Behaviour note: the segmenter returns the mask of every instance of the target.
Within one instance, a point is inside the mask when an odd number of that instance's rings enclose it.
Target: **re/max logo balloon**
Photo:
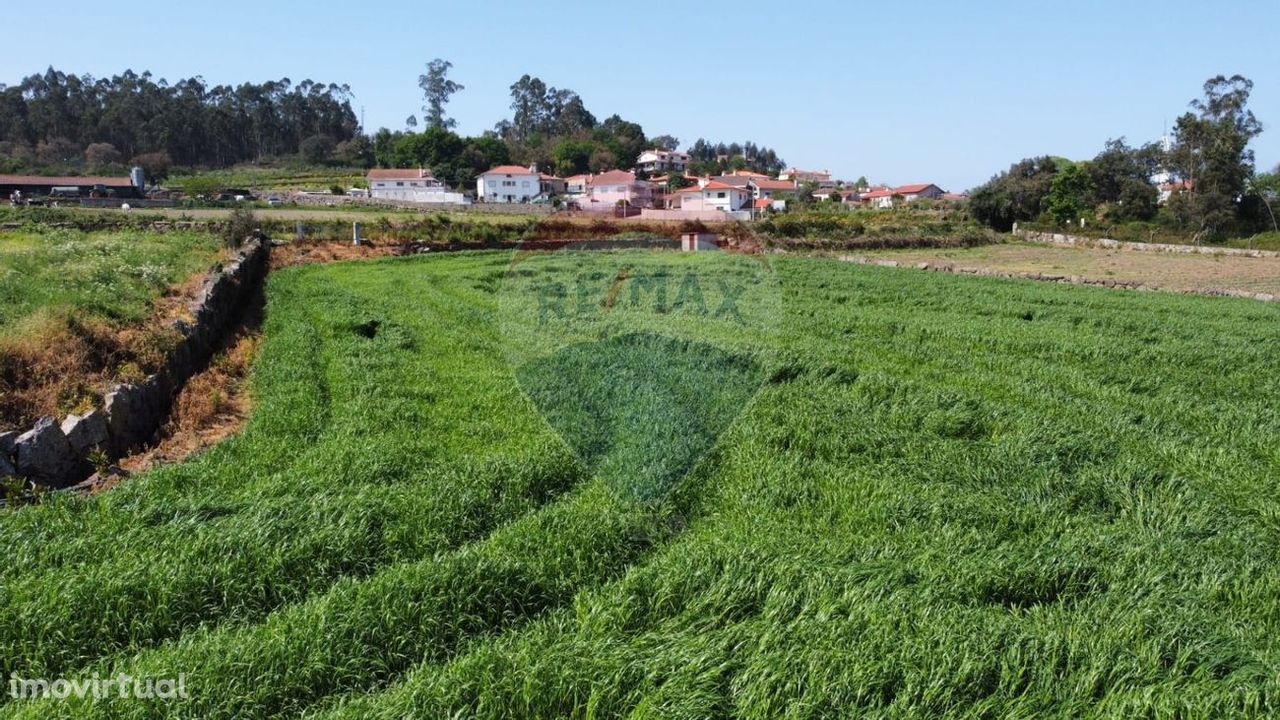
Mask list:
[[[741,279],[713,275],[702,275],[694,271],[674,272],[667,268],[637,270],[627,266],[612,274],[600,271],[582,272],[566,282],[552,281],[536,284],[539,325],[556,320],[567,320],[623,308],[661,313],[681,312],[725,319],[745,325],[737,306],[747,287]]]

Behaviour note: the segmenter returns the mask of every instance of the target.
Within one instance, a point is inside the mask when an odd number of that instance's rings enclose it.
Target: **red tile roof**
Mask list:
[[[22,175],[0,175],[0,184],[7,185],[16,185],[83,186],[102,185],[110,187],[134,187],[131,179],[127,177],[87,176],[44,176]]]
[[[537,173],[531,171],[525,167],[513,165],[501,165],[490,169],[482,174],[486,175],[493,174],[516,175],[536,175]]]
[[[761,189],[772,190],[794,190],[796,187],[795,183],[789,181],[769,179],[759,179],[752,181],[755,186]]]
[[[636,182],[636,175],[632,172],[617,170],[613,170],[591,177],[591,184],[599,183],[606,184],[630,184]]]
[[[755,200],[754,205],[755,209],[767,209],[772,206],[772,204],[774,201],[768,198],[760,198]]]
[[[681,190],[678,192],[700,192],[703,190],[736,190],[746,192],[745,188],[739,187],[716,181],[712,181],[701,187],[692,187]]]
[[[377,168],[368,170],[367,179],[381,180],[394,179],[419,179],[428,177],[432,177],[432,173],[427,170],[416,168]]]
[[[930,187],[937,187],[931,183],[921,183],[917,184],[903,185],[895,188],[894,192],[901,194],[916,194]]]

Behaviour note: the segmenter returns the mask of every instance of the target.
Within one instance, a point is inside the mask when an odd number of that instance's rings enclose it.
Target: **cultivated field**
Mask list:
[[[858,253],[867,257],[896,260],[904,264],[927,263],[982,268],[1005,272],[1074,275],[1092,280],[1137,283],[1177,291],[1200,291],[1216,289],[1242,290],[1257,293],[1280,294],[1280,259],[1231,256],[1058,247],[1027,243],[1008,243],[967,248],[867,251]]]
[[[0,718],[97,717],[680,717],[985,716],[1216,717],[1280,712],[1279,503],[1280,378],[1274,371],[1280,312],[1275,304],[909,272],[816,259],[635,252],[524,254],[487,252],[289,268],[271,276],[264,338],[253,378],[256,410],[241,434],[186,462],[136,477],[110,492],[83,499],[62,498],[0,514],[0,541],[10,554],[0,573],[0,676],[185,676],[191,698],[176,702],[8,700]]]

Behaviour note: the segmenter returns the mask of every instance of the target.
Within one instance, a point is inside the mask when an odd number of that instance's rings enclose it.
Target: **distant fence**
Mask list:
[[[130,198],[83,198],[79,201],[81,207],[92,208],[118,208],[126,204],[132,209],[153,208],[170,208],[175,206],[174,201],[169,200]]]
[[[343,206],[353,206],[398,208],[428,211],[469,212],[531,216],[541,216],[551,214],[554,209],[548,204],[484,203],[475,203],[464,205],[453,203],[434,203],[348,196],[342,195],[304,194],[294,194],[289,197],[290,201],[302,205],[334,207]]]

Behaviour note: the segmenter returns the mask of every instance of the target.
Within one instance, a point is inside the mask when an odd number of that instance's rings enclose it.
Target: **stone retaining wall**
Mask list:
[[[1280,252],[1274,251],[1216,247],[1211,246],[1132,242],[1036,231],[1020,229],[1015,226],[1012,234],[1025,240],[1074,247],[1092,247],[1147,252],[1162,252],[1272,258],[1280,257]]]
[[[139,382],[118,384],[108,390],[102,407],[81,415],[70,415],[60,423],[53,417],[42,418],[29,431],[0,433],[0,474],[24,478],[46,488],[62,488],[84,480],[94,471],[88,457],[97,449],[114,460],[140,448],[153,438],[165,420],[174,397],[190,377],[204,367],[244,307],[260,289],[269,265],[270,243],[261,237],[248,240],[233,258],[206,276],[189,307],[190,318],[171,321],[176,341],[163,369]]]

